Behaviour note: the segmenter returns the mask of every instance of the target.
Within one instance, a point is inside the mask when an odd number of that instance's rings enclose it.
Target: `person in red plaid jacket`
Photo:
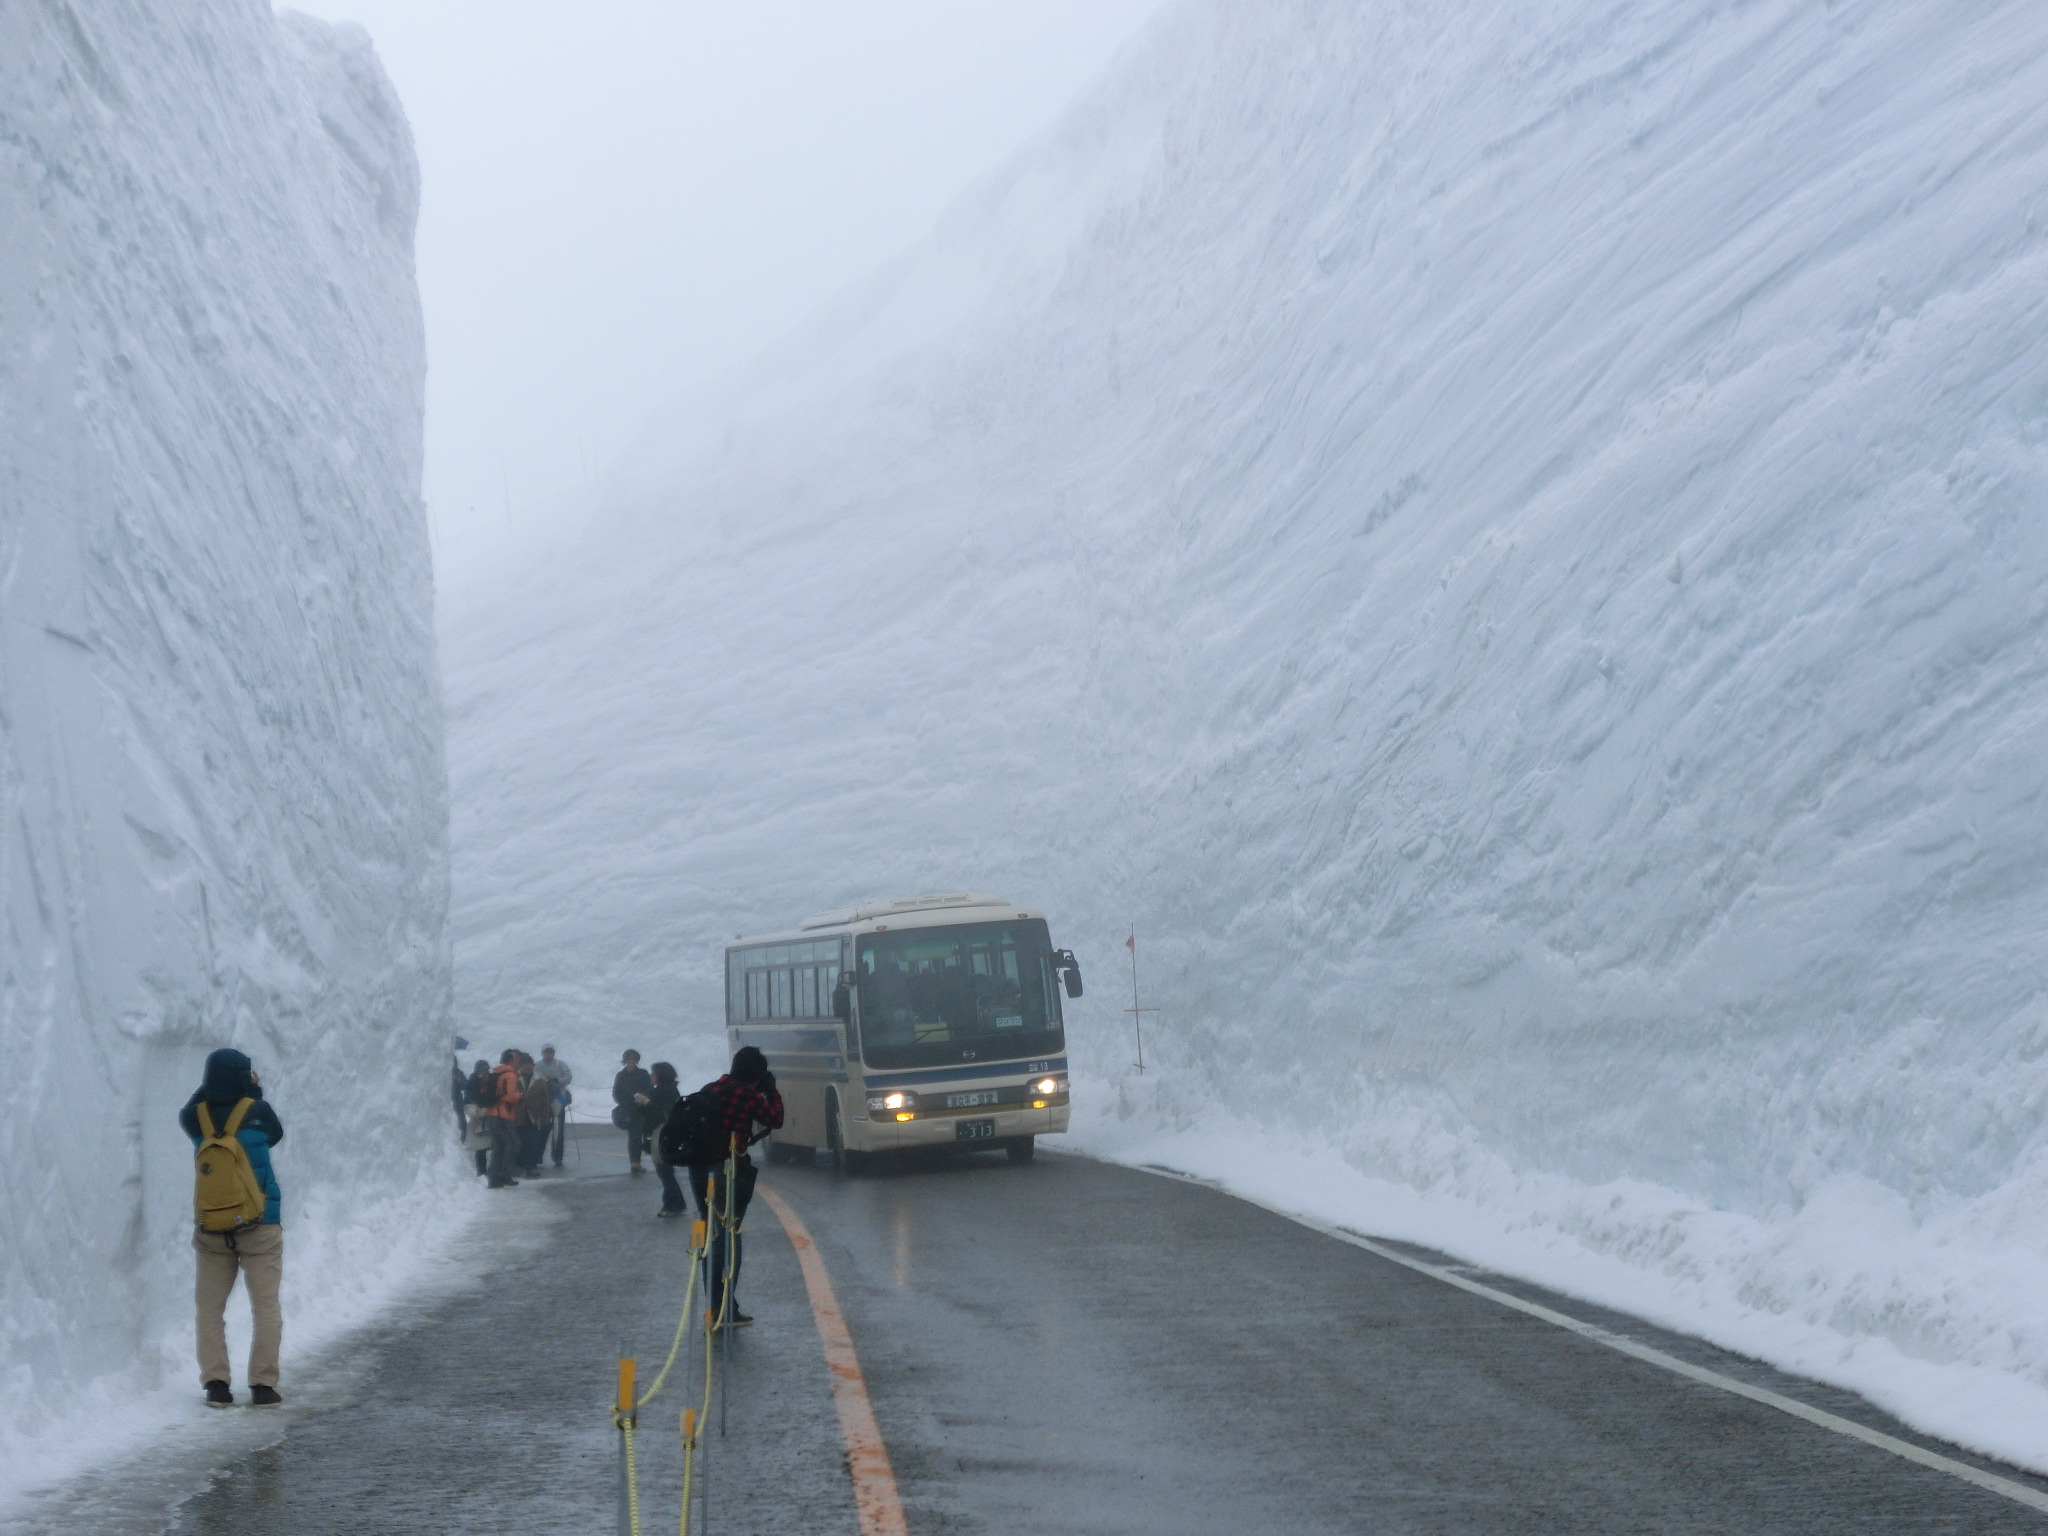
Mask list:
[[[701,1090],[715,1098],[720,1111],[721,1151],[715,1162],[700,1166],[693,1161],[688,1172],[698,1211],[710,1224],[711,1240],[706,1259],[706,1294],[712,1325],[747,1326],[754,1320],[738,1307],[737,1284],[743,1257],[743,1241],[740,1230],[759,1172],[746,1150],[756,1138],[755,1125],[764,1126],[763,1134],[784,1125],[784,1109],[774,1077],[761,1050],[747,1045],[734,1054],[730,1072]],[[731,1195],[731,1255],[729,1283],[726,1277],[726,1230],[719,1220],[728,1202],[722,1186],[726,1165],[723,1149],[728,1144],[739,1148]],[[721,1284],[730,1284],[730,1297],[721,1294]]]

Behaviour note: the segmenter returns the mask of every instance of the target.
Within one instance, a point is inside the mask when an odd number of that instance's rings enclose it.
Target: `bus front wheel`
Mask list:
[[[827,1134],[829,1158],[834,1171],[843,1175],[857,1175],[867,1171],[871,1162],[870,1154],[845,1148],[840,1117],[840,1103],[836,1095],[827,1102]]]
[[[1008,1142],[1005,1149],[1009,1160],[1014,1163],[1027,1163],[1033,1160],[1035,1153],[1035,1137],[1026,1136],[1019,1139]]]

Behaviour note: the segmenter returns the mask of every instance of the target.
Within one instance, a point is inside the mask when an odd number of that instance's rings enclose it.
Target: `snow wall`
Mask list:
[[[2048,1468],[2048,948],[2048,206],[2048,15],[2021,0],[1885,8],[1762,1],[1288,3],[1173,6],[1051,136],[961,202],[928,243],[740,377],[673,408],[524,578],[478,579],[448,618],[459,1018],[609,1063],[620,1045],[716,1053],[719,943],[861,894],[985,888],[1048,910],[1094,984],[1073,1017],[1083,1145],[1257,1184],[1271,1198],[1517,1269],[1861,1388],[1939,1432]],[[1152,1073],[1132,1075],[1123,938],[1135,919],[1155,1021]]]
[[[408,128],[364,34],[273,13],[266,0],[76,5],[0,5],[0,656],[0,874],[6,900],[0,1000],[0,1492],[54,1473],[197,1397],[191,1352],[190,1149],[174,1123],[209,1048],[232,1043],[253,1056],[288,1131],[276,1163],[286,1192],[288,1351],[354,1315],[387,1283],[395,1229],[452,1122],[447,1103],[446,799],[427,531],[419,491],[424,350],[410,253],[418,184]]]

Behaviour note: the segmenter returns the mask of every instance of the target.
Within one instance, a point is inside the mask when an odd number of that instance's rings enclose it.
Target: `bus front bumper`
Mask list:
[[[993,1146],[1031,1136],[1063,1133],[1069,1128],[1070,1104],[1062,1102],[1043,1108],[999,1106],[973,1111],[926,1114],[905,1122],[877,1115],[864,1123],[855,1119],[848,1145],[868,1150],[887,1150],[955,1144],[970,1150],[976,1145]],[[992,1127],[986,1135],[977,1133],[979,1127]],[[963,1125],[978,1128],[963,1133]]]

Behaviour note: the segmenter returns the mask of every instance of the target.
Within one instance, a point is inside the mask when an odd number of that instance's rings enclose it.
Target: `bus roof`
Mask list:
[[[797,942],[826,930],[935,926],[964,921],[998,921],[1006,917],[1032,916],[1003,898],[984,894],[959,892],[897,898],[876,898],[847,907],[815,914],[805,919],[797,930],[735,937],[730,947],[768,943]]]

